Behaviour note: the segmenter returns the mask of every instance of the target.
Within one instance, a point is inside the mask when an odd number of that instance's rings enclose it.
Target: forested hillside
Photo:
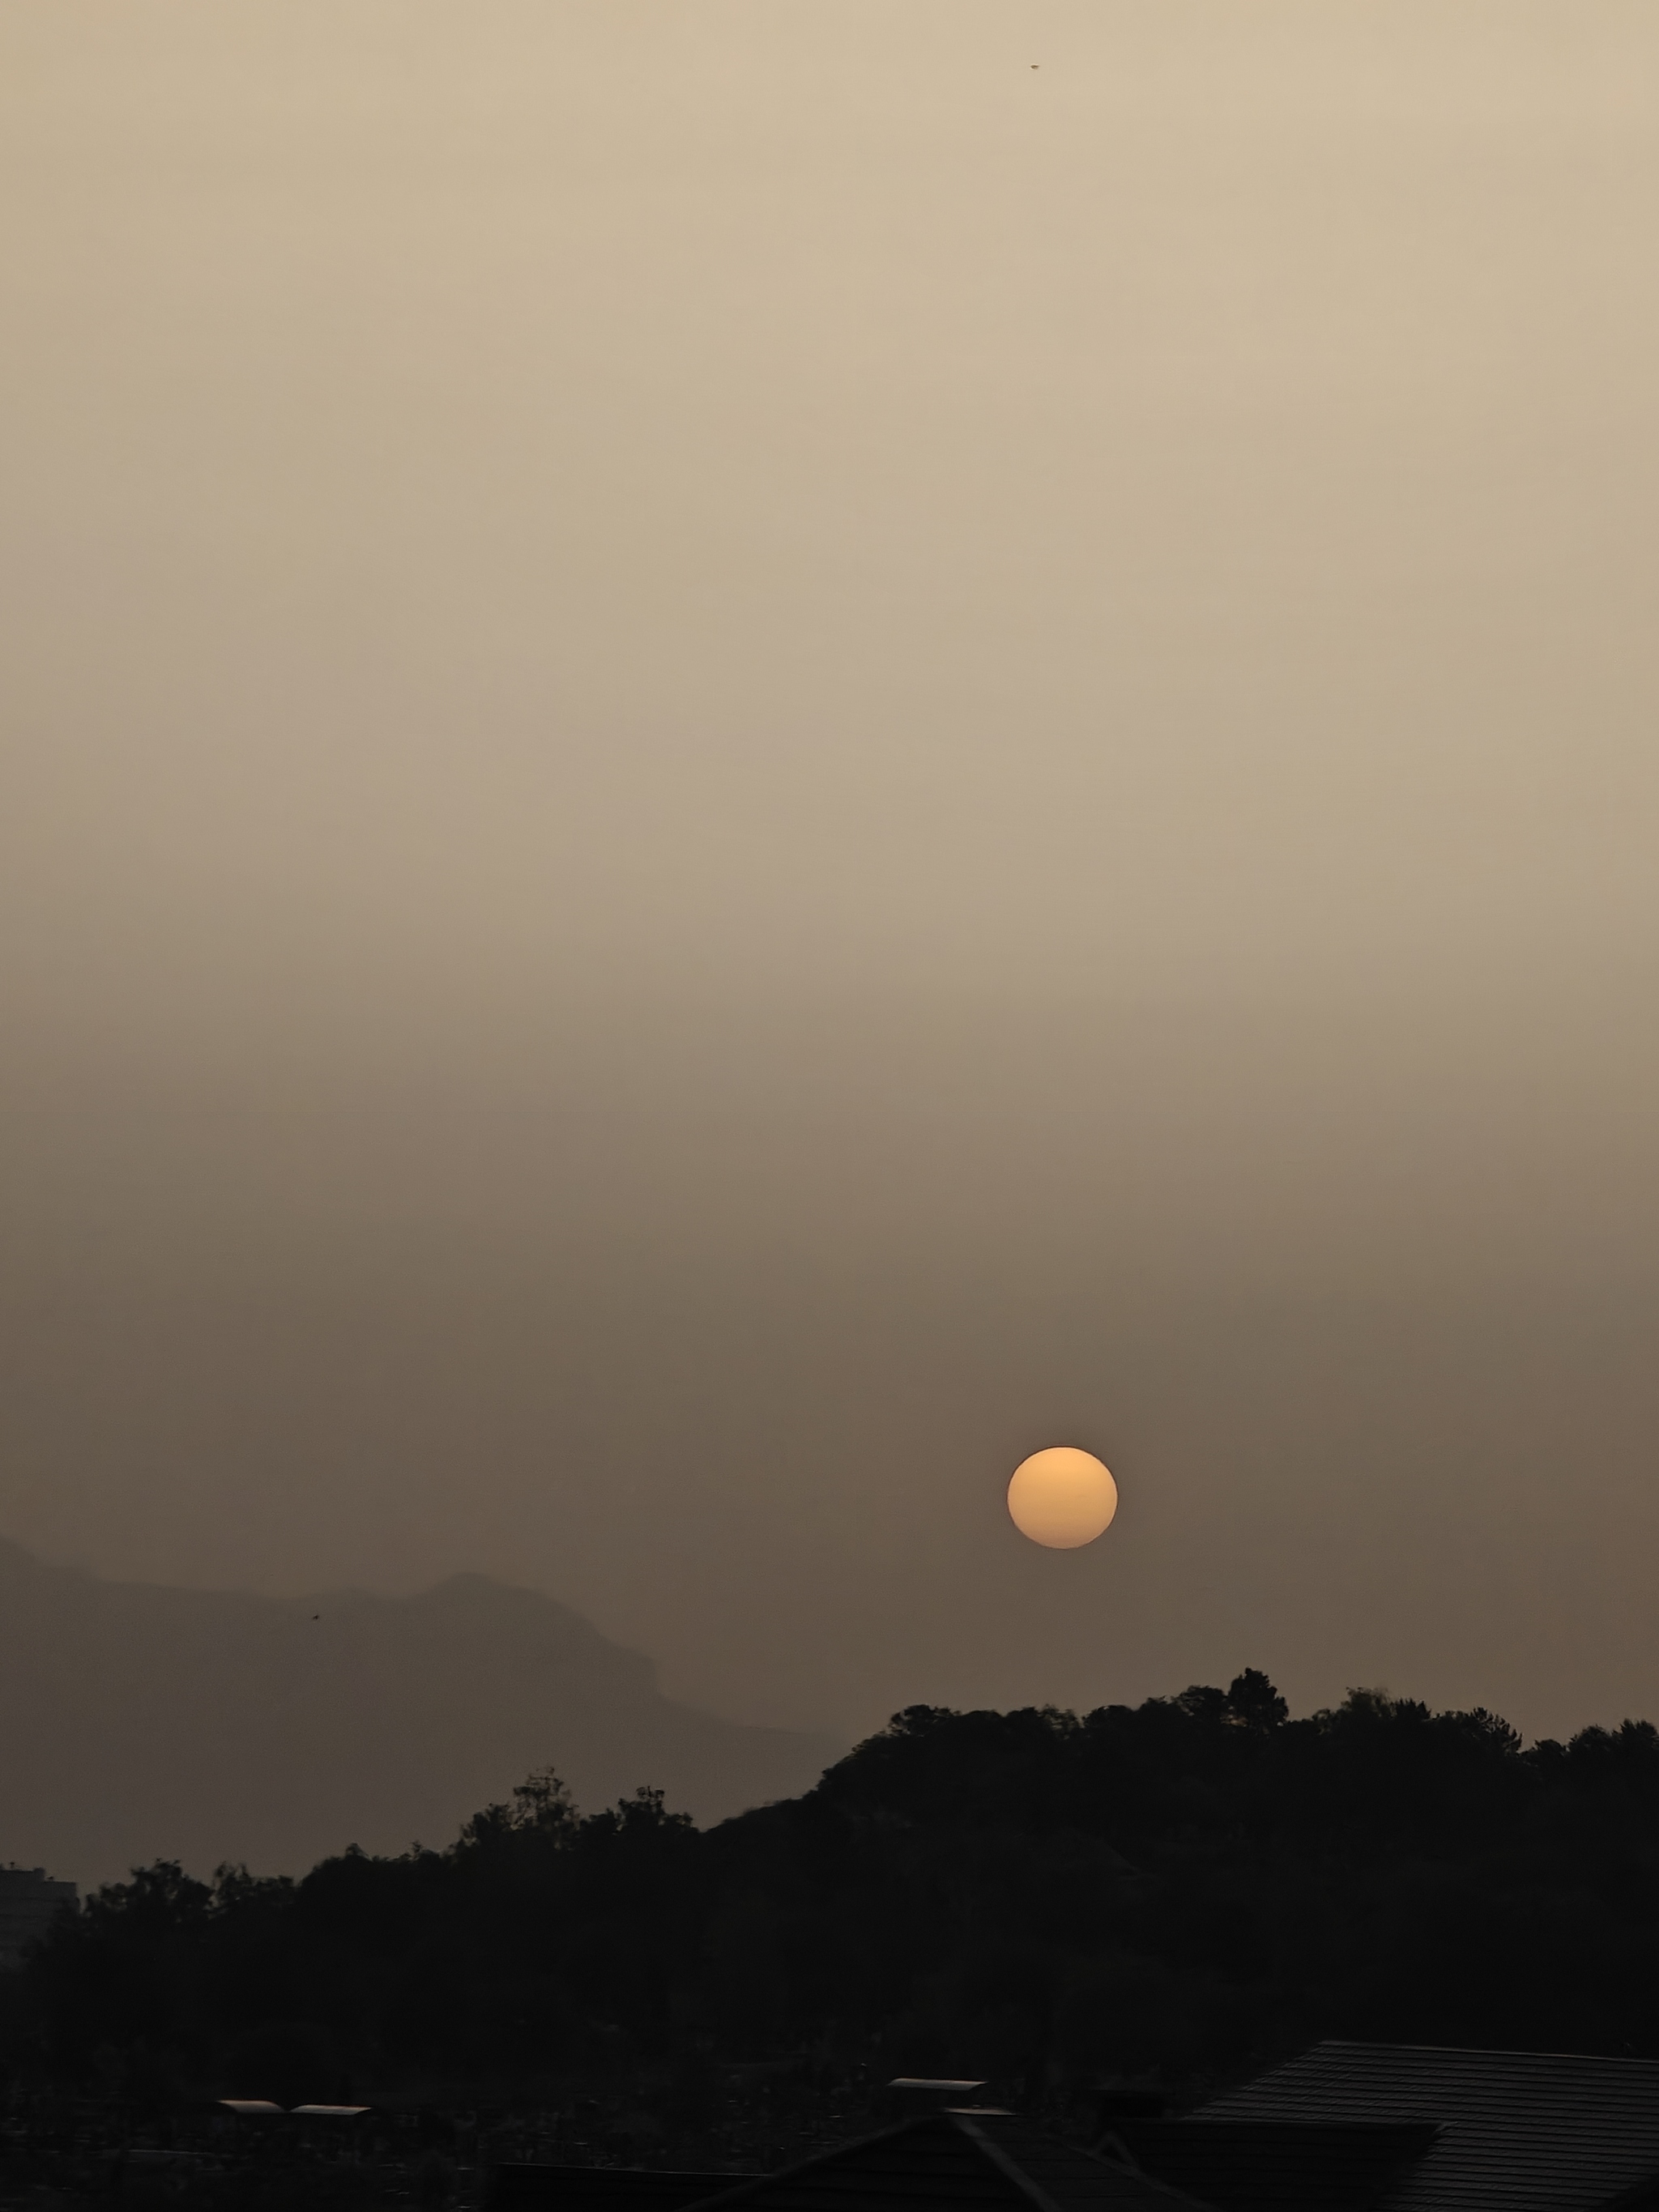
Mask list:
[[[831,2103],[896,2071],[983,2075],[1027,2104],[1081,2112],[1103,2082],[1159,2085],[1184,2098],[1321,2035],[1659,2055],[1659,1735],[1645,1723],[1525,1747],[1502,1720],[1357,1691],[1340,1707],[1293,1722],[1266,1677],[1246,1672],[1231,1685],[1087,1714],[908,1710],[832,1768],[814,1790],[701,1832],[652,1791],[584,1818],[547,1774],[476,1816],[447,1850],[329,1858],[298,1882],[152,1867],[98,1894],[33,1957],[9,2029],[14,2069],[31,2077],[113,2084],[162,2104],[198,2093],[301,2099],[449,2091],[635,2113],[633,2151],[693,2163],[714,2156],[733,2070],[787,2060]]]

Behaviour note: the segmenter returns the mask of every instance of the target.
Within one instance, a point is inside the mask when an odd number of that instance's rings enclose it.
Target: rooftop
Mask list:
[[[1224,2123],[1413,2124],[1435,2130],[1419,2156],[1397,2172],[1376,2200],[1376,2212],[1590,2212],[1659,2193],[1659,2063],[1604,2057],[1326,2041],[1275,2070],[1203,2107],[1186,2127]]]
[[[914,2208],[929,2203],[962,2212],[971,2207],[1024,2207],[1027,2212],[1193,2212],[1193,2200],[1125,2162],[1070,2147],[1013,2116],[958,2108],[932,2112],[766,2177],[747,2178],[702,2203],[734,2212],[879,2212],[884,2206]]]

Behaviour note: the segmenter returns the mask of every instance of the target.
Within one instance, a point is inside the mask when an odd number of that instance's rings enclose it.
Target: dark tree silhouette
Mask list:
[[[1644,1722],[1529,1747],[1490,1712],[1443,1712],[1372,1689],[1297,1721],[1266,1675],[1246,1669],[1230,1684],[1086,1713],[905,1709],[806,1794],[701,1832],[652,1790],[584,1817],[547,1771],[473,1817],[451,1847],[377,1859],[350,1850],[289,1881],[222,1867],[210,1883],[162,1863],[99,1892],[38,1948],[9,2030],[13,2067],[73,2084],[123,2067],[154,2101],[189,2092],[270,2096],[341,2082],[551,2083],[569,2106],[619,2089],[692,2164],[705,2154],[724,2065],[790,2059],[824,2081],[901,2072],[989,2075],[1012,2096],[1081,2104],[1105,2078],[1196,2093],[1322,2034],[1659,2054],[1659,1734]]]

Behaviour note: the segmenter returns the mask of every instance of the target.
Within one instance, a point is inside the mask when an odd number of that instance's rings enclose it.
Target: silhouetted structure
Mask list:
[[[1119,2149],[1147,2172],[1223,2212],[1356,2212],[1393,2202],[1390,2185],[1406,2178],[1437,2137],[1435,2124],[1337,2124],[1267,2121],[1232,2122],[1194,2118],[1182,2120],[1130,2123],[1113,2131]]]
[[[1122,2160],[1103,2156],[1068,2145],[1011,2114],[945,2110],[927,2115],[769,2176],[744,2181],[706,2202],[710,2212],[918,2212],[921,2207],[1037,2208],[1037,2212],[1073,2212],[1073,2208],[1102,2208],[1102,2212],[1190,2212],[1192,2200]]]
[[[558,2204],[566,2212],[964,2212],[1021,2204],[1041,2212],[1643,2212],[1659,2204],[1659,2063],[1593,2057],[1328,2042],[1182,2120],[1131,2118],[1112,2128],[1091,2153],[1066,2143],[1011,2113],[975,2108],[934,2110],[769,2176],[748,2177],[523,2166],[499,2172],[492,2203],[501,2207]],[[921,2094],[952,2085],[912,2081],[891,2086]]]
[[[950,2212],[1020,2206],[1024,2212],[1195,2212],[1191,2200],[1122,2160],[1097,2155],[1058,2141],[1011,2114],[975,2110],[933,2112],[768,2176],[722,2178],[725,2187],[699,2201],[699,2212],[921,2212],[921,2207],[950,2208]],[[582,2178],[560,2169],[520,2168],[498,2174],[495,2203],[582,2205]],[[684,2200],[655,2185],[690,2178],[641,2173],[609,2178],[623,2187],[586,2201],[591,2206],[678,2207]]]
[[[0,1867],[0,1972],[18,1971],[22,1966],[27,1945],[45,1936],[60,1908],[76,1904],[79,1893],[76,1883],[49,1879],[42,1868],[25,1869]]]
[[[1659,2203],[1659,2063],[1606,2057],[1327,2041],[1256,2081],[1213,2101],[1185,2123],[1145,2124],[1123,2130],[1127,2147],[1144,2166],[1204,2192],[1223,2212],[1253,2212],[1267,2205],[1340,2212],[1340,2206],[1369,2203],[1384,2212],[1594,2212]]]
[[[1004,2111],[984,2107],[937,2108],[942,2095],[980,2089],[983,2082],[902,2077],[888,2086],[901,2100],[934,2106],[877,2133],[765,2176],[704,2176],[714,2186],[695,2197],[686,2191],[695,2175],[527,2166],[498,2169],[490,2198],[495,2207],[556,2205],[568,2212],[922,2212],[922,2208],[1024,2207],[1026,2211],[1195,2212],[1189,2198],[1138,2169],[1120,2148],[1104,2156],[1066,2143]]]

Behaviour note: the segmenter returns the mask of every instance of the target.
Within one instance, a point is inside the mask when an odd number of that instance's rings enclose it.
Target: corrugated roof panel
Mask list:
[[[1394,2181],[1378,2200],[1378,2212],[1596,2212],[1646,2185],[1659,2192],[1659,2063],[1583,2056],[1459,2050],[1329,2041],[1204,2107],[1194,2121],[1437,2122],[1441,2130],[1424,2155]]]

